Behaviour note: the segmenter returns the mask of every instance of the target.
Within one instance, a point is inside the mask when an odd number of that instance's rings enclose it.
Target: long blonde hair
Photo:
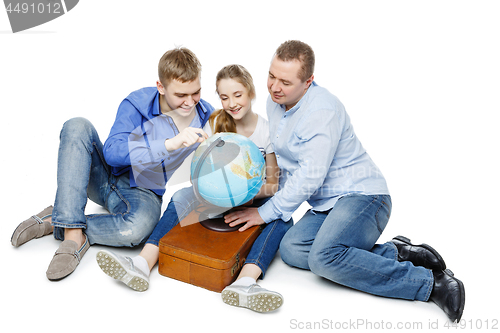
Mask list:
[[[226,66],[219,71],[216,77],[216,88],[221,80],[224,79],[232,79],[240,83],[246,88],[251,99],[254,99],[256,95],[252,77],[248,71],[243,66],[234,64]],[[209,123],[213,133],[226,132],[231,132],[236,133],[236,124],[233,118],[226,112],[222,108],[213,112],[209,119]],[[216,90],[218,94],[218,89],[216,89]],[[215,121],[216,117],[218,121]]]

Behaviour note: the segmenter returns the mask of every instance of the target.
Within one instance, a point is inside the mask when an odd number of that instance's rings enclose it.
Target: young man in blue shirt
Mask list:
[[[107,140],[103,146],[93,125],[85,118],[73,118],[65,123],[61,132],[58,158],[57,191],[54,205],[21,223],[14,232],[11,241],[14,246],[19,246],[32,239],[53,233],[55,238],[63,241],[53,258],[46,273],[49,280],[60,280],[73,272],[90,245],[95,244],[114,246],[135,246],[145,241],[160,219],[162,199],[167,182],[182,162],[207,136],[202,129],[213,110],[212,106],[201,99],[200,73],[201,65],[195,54],[185,48],[177,48],[164,53],[158,65],[159,78],[155,87],[145,88],[133,92],[123,100],[118,109],[117,115]],[[84,215],[87,198],[106,208],[110,214]]]
[[[282,258],[288,265],[310,270],[320,276],[346,286],[380,296],[425,301],[432,300],[445,311],[451,321],[460,320],[465,302],[465,293],[463,283],[454,277],[452,272],[447,270],[443,258],[429,245],[413,245],[407,238],[400,236],[385,244],[376,244],[390,217],[392,203],[384,177],[365,150],[354,132],[349,117],[342,104],[336,97],[314,82],[314,51],[306,44],[299,41],[287,41],[278,48],[270,66],[268,81],[269,96],[267,107],[271,142],[281,171],[279,191],[265,204],[259,208],[252,208],[226,215],[226,221],[232,225],[247,222],[246,226],[257,225],[278,219],[289,220],[296,209],[306,200],[312,208],[289,230],[282,240],[280,250]]]

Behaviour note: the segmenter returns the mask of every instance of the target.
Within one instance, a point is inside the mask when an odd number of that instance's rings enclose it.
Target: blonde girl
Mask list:
[[[254,199],[251,206],[257,209],[269,199],[278,189],[279,170],[277,165],[276,158],[270,143],[268,121],[252,111],[252,101],[255,97],[255,88],[250,74],[242,65],[229,65],[219,71],[216,78],[216,88],[222,104],[222,109],[215,111],[203,129],[209,136],[219,132],[233,132],[246,136],[256,144],[262,152],[266,162],[266,182]],[[282,238],[286,232],[292,225],[292,221],[275,220],[265,225],[261,233],[254,243],[246,259],[245,264],[235,282],[224,289],[221,294],[223,301],[228,304],[248,308],[258,312],[267,312],[277,310],[283,303],[283,296],[276,292],[264,289],[256,283],[259,278],[263,279],[268,268],[278,249]],[[198,201],[192,187],[186,187],[174,193],[168,206],[159,222],[140,254],[132,258],[124,257],[105,250],[101,251],[101,255],[106,255],[124,268],[128,276],[133,278],[118,278],[130,287],[137,290],[132,281],[139,281],[142,286],[149,286],[149,273],[158,260],[159,254],[159,240],[195,208],[199,205]],[[257,224],[249,221],[241,225],[238,230],[243,231]],[[261,302],[252,302],[253,297],[260,297],[269,301]],[[230,221],[230,226],[239,225],[239,221]]]

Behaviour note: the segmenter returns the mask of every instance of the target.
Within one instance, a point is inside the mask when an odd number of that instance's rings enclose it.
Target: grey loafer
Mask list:
[[[41,237],[52,233],[52,227],[50,222],[44,222],[43,220],[52,215],[53,206],[49,206],[39,213],[33,216],[19,224],[15,230],[11,238],[11,244],[16,247],[17,247],[33,239]]]
[[[81,259],[88,249],[90,247],[87,235],[85,235],[85,241],[83,245],[79,248],[77,243],[71,240],[66,240],[62,242],[58,249],[55,253],[49,266],[47,270],[46,275],[48,279],[54,281],[59,280],[67,276],[73,272],[81,261]]]

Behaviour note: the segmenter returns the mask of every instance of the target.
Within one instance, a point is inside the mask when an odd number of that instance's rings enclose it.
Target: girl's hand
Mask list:
[[[246,230],[253,226],[257,225],[261,225],[265,223],[258,212],[258,208],[242,208],[244,209],[239,209],[232,212],[224,216],[225,223],[227,223],[232,227],[240,224],[245,223],[242,227],[238,229],[241,232]]]

